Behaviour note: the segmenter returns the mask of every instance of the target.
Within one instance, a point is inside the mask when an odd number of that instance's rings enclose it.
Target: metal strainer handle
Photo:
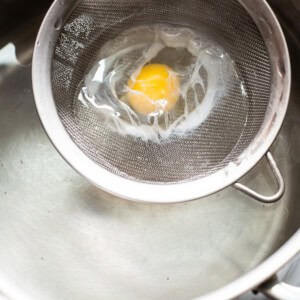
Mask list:
[[[265,196],[258,193],[242,184],[237,182],[233,184],[233,188],[234,187],[240,191],[254,198],[259,201],[263,202],[264,203],[273,203],[279,200],[282,196],[284,192],[285,186],[283,178],[273,157],[273,156],[269,150],[266,155],[266,157],[270,165],[278,184],[278,191],[273,195],[269,196]]]
[[[272,299],[283,299],[296,300],[300,299],[300,288],[298,287],[287,284],[279,281],[276,275],[275,275],[265,283],[258,288],[258,290],[268,297]]]

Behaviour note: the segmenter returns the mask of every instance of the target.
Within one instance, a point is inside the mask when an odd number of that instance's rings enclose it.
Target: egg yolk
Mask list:
[[[150,64],[143,67],[140,72],[134,80],[130,79],[128,83],[129,90],[128,95],[128,99],[129,103],[134,110],[139,113],[145,115],[151,114],[160,110],[169,111],[173,108],[178,100],[180,84],[176,73],[168,66],[161,64]]]

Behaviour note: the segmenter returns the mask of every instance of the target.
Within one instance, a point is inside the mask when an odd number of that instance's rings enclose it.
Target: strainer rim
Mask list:
[[[255,0],[251,1],[243,0],[238,0],[252,17],[252,9],[259,7],[268,15],[270,22],[269,26],[277,33],[276,38],[282,49],[281,63],[286,71],[282,79],[282,93],[279,100],[280,110],[274,111],[262,128],[251,143],[237,160],[229,164],[220,170],[205,177],[185,182],[159,184],[134,181],[115,174],[98,165],[85,155],[72,139],[62,123],[58,114],[51,86],[51,76],[52,60],[55,47],[60,31],[54,28],[59,18],[64,22],[81,0],[63,2],[56,0],[53,4],[45,17],[38,34],[33,55],[32,74],[33,88],[37,110],[45,130],[51,141],[57,150],[62,156],[74,169],[93,183],[104,190],[123,198],[130,200],[157,203],[172,203],[188,201],[204,197],[219,191],[233,184],[253,168],[261,159],[272,145],[281,127],[287,109],[290,90],[291,74],[288,49],[284,36],[278,21],[266,1]]]

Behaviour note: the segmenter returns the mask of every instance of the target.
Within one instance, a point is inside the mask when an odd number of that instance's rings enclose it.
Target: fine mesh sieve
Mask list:
[[[37,40],[33,62],[33,80],[36,103],[42,121],[49,136],[57,148],[73,167],[97,185],[120,196],[131,199],[158,202],[172,202],[190,200],[210,194],[235,182],[260,160],[276,137],[284,117],[288,101],[290,77],[289,59],[285,41],[278,23],[265,1],[205,0],[170,1],[154,0],[83,0],[81,1],[56,1],[45,18]],[[124,136],[107,128],[102,117],[91,108],[82,109],[78,100],[78,87],[95,59],[100,48],[108,41],[116,37],[125,30],[142,25],[152,25],[161,23],[171,26],[184,26],[205,34],[218,44],[230,55],[243,82],[247,97],[241,97],[239,81],[230,80],[230,89],[202,124],[188,135],[171,139],[167,142],[161,143],[146,141],[130,136]]]

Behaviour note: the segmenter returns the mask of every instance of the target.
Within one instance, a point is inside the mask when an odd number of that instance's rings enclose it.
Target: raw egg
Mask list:
[[[162,111],[164,112],[168,112],[173,109],[177,102],[179,97],[180,83],[177,75],[169,66],[162,64],[150,64],[143,66],[139,73],[135,78],[128,81],[128,85],[129,89],[128,94],[128,102],[135,111],[141,114],[146,115]]]

